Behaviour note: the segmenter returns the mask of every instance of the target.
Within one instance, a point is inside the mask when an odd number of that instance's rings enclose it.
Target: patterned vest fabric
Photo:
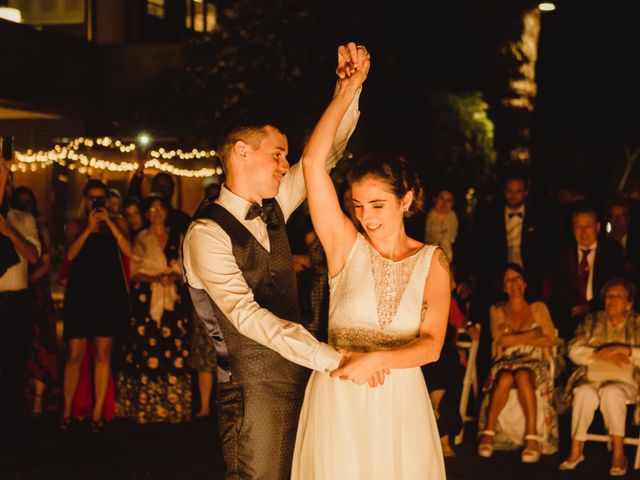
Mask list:
[[[296,277],[283,213],[275,199],[268,199],[262,203],[273,202],[280,225],[268,228],[271,252],[267,251],[239,221],[222,206],[207,200],[203,202],[194,216],[193,221],[206,218],[214,221],[231,237],[233,254],[240,269],[258,304],[282,319],[300,323],[301,318],[298,301]],[[218,376],[220,382],[230,381],[243,383],[272,382],[301,383],[308,379],[308,370],[289,361],[274,351],[242,335],[238,331],[204,291],[188,287],[199,317],[204,321],[208,332],[214,340],[220,366]]]

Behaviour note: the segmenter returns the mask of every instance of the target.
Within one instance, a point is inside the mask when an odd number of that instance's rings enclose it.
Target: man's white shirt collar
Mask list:
[[[252,204],[253,203],[237,195],[230,190],[223,184],[221,190],[219,197],[216,202],[226,209],[235,217],[242,222],[244,222],[247,213]]]

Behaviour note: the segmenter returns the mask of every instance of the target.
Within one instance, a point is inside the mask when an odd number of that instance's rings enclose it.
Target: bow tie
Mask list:
[[[523,213],[521,212],[509,212],[508,214],[508,218],[510,219],[515,216],[520,217],[518,218],[523,218]]]
[[[245,217],[246,220],[252,220],[259,217],[263,220],[268,227],[278,227],[280,223],[276,212],[274,204],[270,202],[264,202],[263,207],[255,203],[251,204],[251,205]]]

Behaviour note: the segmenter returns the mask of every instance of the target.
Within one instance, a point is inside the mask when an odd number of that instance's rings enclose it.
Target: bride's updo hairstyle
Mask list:
[[[400,200],[411,190],[413,193],[413,200],[408,209],[405,213],[405,217],[410,217],[423,209],[423,189],[418,175],[412,167],[410,162],[403,156],[396,156],[375,153],[365,155],[354,163],[351,167],[347,176],[349,186],[367,177],[373,177],[378,179],[387,184],[391,192]]]

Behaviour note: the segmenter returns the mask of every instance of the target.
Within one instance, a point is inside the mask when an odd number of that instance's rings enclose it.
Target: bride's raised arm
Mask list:
[[[329,154],[339,125],[352,100],[366,79],[370,65],[370,56],[364,47],[350,43],[346,46],[341,46],[338,50],[338,67],[336,71],[340,79],[337,93],[317,123],[309,139],[302,156],[302,163],[308,198],[309,207],[314,228],[326,252],[329,274],[333,276],[341,270],[347,255],[356,237],[356,230],[351,221],[343,214],[335,188],[325,166],[325,159]]]

